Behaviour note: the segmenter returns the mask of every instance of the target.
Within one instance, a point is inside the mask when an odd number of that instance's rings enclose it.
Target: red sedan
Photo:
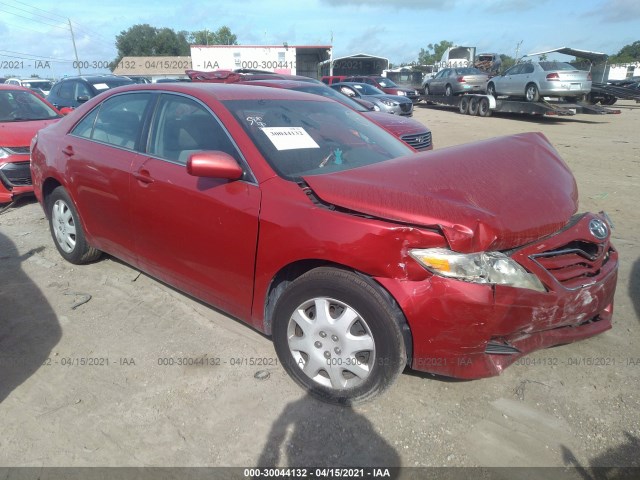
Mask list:
[[[31,140],[38,130],[58,120],[61,115],[53,106],[29,89],[24,87],[13,85],[0,85],[0,204],[9,203],[19,196],[33,192],[29,164],[30,151],[29,147]]]
[[[405,367],[462,378],[493,376],[527,352],[592,336],[610,329],[618,263],[605,214],[577,213],[577,192],[573,175],[544,136],[535,132],[418,154],[395,137],[347,107],[317,95],[252,85],[176,84],[123,86],[92,100],[38,135],[33,147],[32,170],[36,195],[49,218],[53,241],[62,256],[72,263],[90,262],[107,252],[271,335],[280,360],[291,377],[318,398],[343,405],[367,400],[389,386]]]

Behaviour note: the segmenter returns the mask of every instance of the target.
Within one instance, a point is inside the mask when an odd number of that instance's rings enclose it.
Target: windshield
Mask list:
[[[58,118],[59,114],[42,101],[38,96],[29,91],[15,90],[2,90],[0,93],[0,122],[43,120]]]
[[[99,92],[120,86],[124,85],[133,84],[134,82],[127,78],[102,78],[91,82],[92,87]]]
[[[541,68],[545,71],[569,70],[573,71],[578,69],[575,67],[567,63],[561,62],[540,62],[539,64]]]
[[[283,178],[296,181],[302,177],[352,169],[413,153],[411,149],[384,130],[352,110],[336,102],[302,100],[234,100],[223,102],[238,121],[273,169]]]
[[[376,79],[379,85],[383,88],[398,88],[399,86],[391,80],[384,77],[380,77]]]
[[[465,68],[459,68],[455,69],[456,74],[459,75],[486,75],[485,73],[478,69],[473,67],[467,67]]]
[[[45,91],[50,91],[52,86],[52,82],[47,80],[37,80],[33,79],[33,80],[24,81],[22,82],[22,86],[29,88],[38,88]]]
[[[384,95],[386,93],[371,85],[363,83],[349,83],[347,84],[356,89],[361,95],[380,95],[380,94]]]
[[[337,101],[359,112],[368,112],[371,111],[354,100],[344,95],[329,87],[311,84],[307,86],[294,88],[295,90],[323,96]]]

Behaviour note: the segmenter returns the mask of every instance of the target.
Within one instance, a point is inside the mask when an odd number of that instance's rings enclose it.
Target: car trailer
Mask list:
[[[490,95],[482,94],[465,94],[457,96],[429,95],[423,95],[422,98],[428,105],[432,104],[456,107],[460,113],[485,117],[491,116],[495,112],[524,114],[546,116],[571,116],[579,113],[586,114],[619,114],[621,110],[615,110],[597,105],[582,103],[550,102],[543,99],[536,102],[506,98],[496,98]]]
[[[594,83],[591,91],[588,96],[589,101],[594,104],[599,103],[602,105],[612,105],[619,99],[634,100],[638,103],[640,103],[640,89],[631,87],[631,86]]]

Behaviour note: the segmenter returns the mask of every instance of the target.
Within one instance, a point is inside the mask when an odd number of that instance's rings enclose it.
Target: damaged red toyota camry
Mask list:
[[[35,192],[49,219],[54,244],[65,259],[76,264],[95,261],[104,251],[272,336],[278,357],[291,377],[318,398],[337,404],[351,404],[369,399],[390,386],[405,367],[465,379],[492,376],[530,351],[591,337],[610,328],[619,256],[610,242],[610,224],[605,214],[577,213],[577,187],[571,172],[542,133],[521,134],[420,154],[350,108],[322,97],[288,90],[238,85],[192,84],[121,86],[91,100],[58,123],[41,131],[32,145],[32,170]]]

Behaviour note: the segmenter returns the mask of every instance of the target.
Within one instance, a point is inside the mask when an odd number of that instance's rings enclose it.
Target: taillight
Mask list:
[[[556,81],[560,80],[559,74],[557,73],[551,73],[546,76],[547,81]]]
[[[464,83],[466,82],[464,76],[460,76],[458,77],[457,77],[456,81],[459,83]]]

